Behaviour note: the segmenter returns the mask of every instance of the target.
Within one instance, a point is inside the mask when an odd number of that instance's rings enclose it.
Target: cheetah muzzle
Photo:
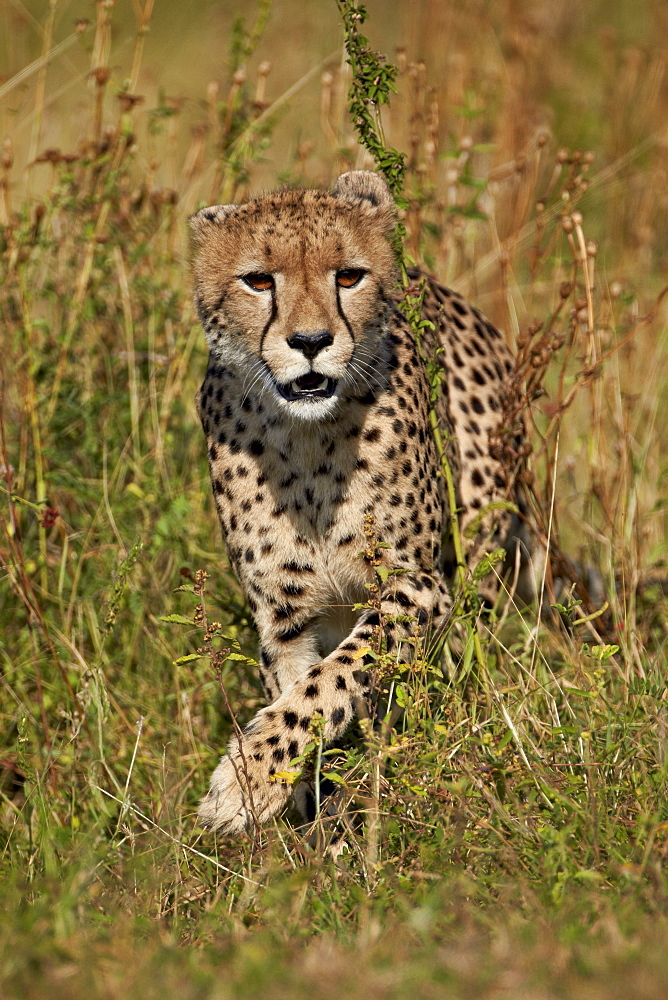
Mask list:
[[[339,739],[368,695],[368,649],[382,634],[386,648],[409,660],[414,631],[440,628],[451,605],[448,583],[447,501],[430,426],[430,390],[423,358],[438,355],[444,374],[436,411],[446,439],[463,529],[475,522],[477,535],[466,540],[470,560],[508,540],[512,517],[503,501],[515,496],[515,468],[494,443],[512,385],[513,360],[498,331],[473,307],[429,277],[424,302],[425,329],[419,351],[408,323],[398,309],[397,272],[391,241],[395,218],[392,197],[383,179],[373,172],[359,171],[342,175],[332,190],[283,190],[240,205],[207,207],[192,217],[194,298],[210,349],[208,369],[197,400],[207,442],[213,492],[231,564],[243,588],[260,636],[260,675],[269,703],[232,742],[215,771],[199,814],[204,826],[231,834],[276,815],[290,798],[291,785],[282,778],[312,738],[314,718],[321,715],[325,741]],[[376,574],[364,530],[371,520],[381,545],[377,551],[383,567],[401,572]],[[385,578],[374,606],[367,605],[369,583]]]

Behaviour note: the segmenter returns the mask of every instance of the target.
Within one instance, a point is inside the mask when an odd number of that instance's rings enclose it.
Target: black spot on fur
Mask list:
[[[332,725],[336,727],[340,726],[343,722],[345,718],[345,713],[344,709],[339,707],[335,709],[332,713],[331,718]]]
[[[295,624],[290,628],[281,633],[278,633],[276,637],[280,642],[288,642],[300,636],[306,627],[307,622],[302,624]]]
[[[308,564],[302,564],[295,561],[291,561],[282,564],[282,569],[294,573],[313,573],[313,567]]]
[[[351,543],[355,538],[355,534],[348,534],[339,540],[337,544],[338,547],[342,547]]]

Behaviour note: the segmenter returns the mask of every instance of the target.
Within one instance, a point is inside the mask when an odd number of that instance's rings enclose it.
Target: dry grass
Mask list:
[[[233,34],[231,10],[203,2],[196,20],[179,6],[140,0],[132,9],[96,4],[94,24],[74,27],[75,7],[6,4],[0,12],[0,132],[1,405],[0,680],[3,903],[2,972],[5,995],[238,997],[327,995],[664,997],[666,976],[666,702],[665,510],[666,332],[666,146],[665,11],[657,1],[635,10],[543,0],[536,4],[370,3],[369,36],[391,52],[398,37],[399,91],[383,123],[388,140],[408,152],[408,248],[413,257],[476,300],[516,346],[531,402],[535,504],[546,537],[601,573],[610,610],[583,624],[584,609],[563,599],[562,621],[551,626],[509,606],[484,640],[482,662],[470,642],[444,682],[439,663],[420,657],[409,677],[387,662],[388,686],[404,709],[403,718],[322,765],[338,774],[348,811],[347,854],[323,857],[330,833],[324,819],[309,842],[285,820],[238,845],[198,838],[194,807],[231,726],[212,660],[221,666],[224,691],[244,721],[262,701],[247,657],[255,651],[250,619],[220,545],[193,399],[206,359],[189,297],[184,217],[201,202],[235,200],[275,183],[329,183],[342,168],[368,165],[346,117],[347,80],[334,2],[312,14],[291,0]],[[193,614],[200,602],[225,634],[206,637]]]

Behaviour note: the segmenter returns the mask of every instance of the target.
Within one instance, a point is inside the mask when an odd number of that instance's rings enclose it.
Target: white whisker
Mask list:
[[[266,375],[264,363],[260,361],[255,361],[244,381],[244,385],[242,393],[242,406],[250,394],[254,386],[260,381],[266,382]],[[248,383],[252,376],[252,381]]]

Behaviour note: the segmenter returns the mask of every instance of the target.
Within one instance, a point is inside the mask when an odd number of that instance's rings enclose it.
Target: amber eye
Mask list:
[[[274,279],[269,273],[251,273],[242,276],[245,283],[255,290],[258,291],[266,291],[272,289],[274,286]]]
[[[340,287],[347,288],[351,288],[358,284],[366,272],[361,269],[343,269],[336,272],[336,282]]]

